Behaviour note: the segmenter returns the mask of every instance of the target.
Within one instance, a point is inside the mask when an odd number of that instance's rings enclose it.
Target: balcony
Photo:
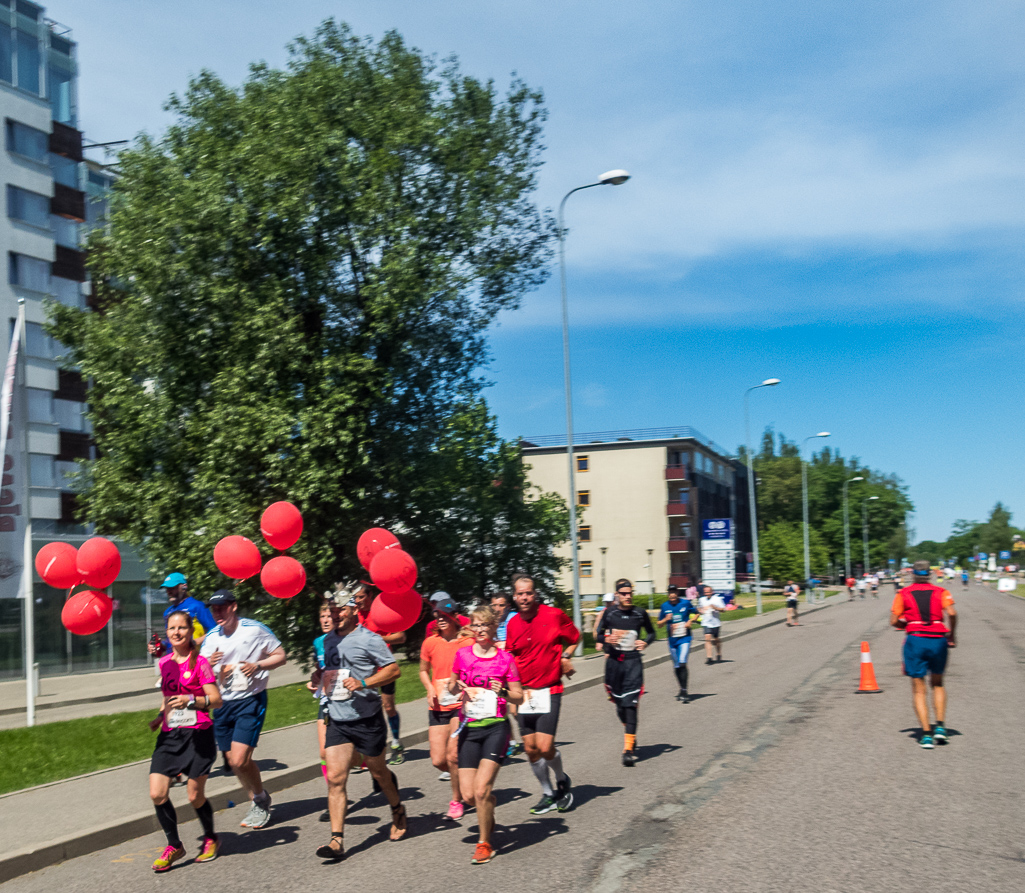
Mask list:
[[[685,515],[689,515],[689,507],[687,502],[669,502],[666,507],[667,515],[672,516]]]
[[[85,222],[85,195],[82,191],[71,188],[60,183],[54,183],[54,195],[50,201],[51,213],[58,216],[79,222]]]
[[[55,259],[52,264],[52,275],[58,277],[75,281],[82,282],[86,280],[85,253],[58,244],[55,248]]]
[[[61,430],[59,436],[59,452],[56,458],[59,461],[72,461],[78,459],[91,459],[92,438],[88,433]]]
[[[684,465],[667,465],[665,469],[665,480],[686,480],[686,469]]]
[[[667,543],[667,551],[671,553],[681,553],[689,551],[689,541],[685,538],[670,538]]]
[[[52,125],[52,132],[49,138],[49,151],[78,162],[83,161],[82,146],[82,135],[80,131],[53,120]]]

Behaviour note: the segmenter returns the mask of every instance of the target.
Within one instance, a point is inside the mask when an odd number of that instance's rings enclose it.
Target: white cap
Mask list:
[[[603,595],[603,602],[608,603],[614,601],[615,597],[615,593],[610,592]]]

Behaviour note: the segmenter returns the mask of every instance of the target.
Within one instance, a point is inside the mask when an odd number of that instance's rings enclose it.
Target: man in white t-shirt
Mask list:
[[[722,645],[720,637],[721,620],[719,612],[725,609],[725,604],[722,598],[714,593],[711,586],[705,585],[699,587],[702,594],[698,601],[698,611],[701,616],[701,624],[703,629],[706,655],[706,665],[713,664],[713,645],[717,661],[722,663]]]
[[[205,636],[200,652],[209,662],[218,681],[223,703],[214,714],[214,730],[218,747],[225,754],[233,772],[248,792],[252,803],[249,811],[241,823],[242,827],[263,828],[269,822],[271,797],[263,788],[260,772],[252,757],[261,732],[266,711],[268,672],[286,663],[284,648],[271,630],[259,622],[238,616],[236,599],[232,590],[222,589],[215,592],[207,602],[218,626]]]

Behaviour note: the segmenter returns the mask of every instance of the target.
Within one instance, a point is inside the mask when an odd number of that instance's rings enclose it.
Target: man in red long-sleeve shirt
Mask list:
[[[514,600],[517,613],[511,617],[507,626],[506,651],[514,656],[526,697],[516,711],[524,746],[532,769],[542,788],[542,799],[529,811],[536,816],[557,809],[561,812],[572,808],[573,800],[570,777],[563,770],[561,754],[554,746],[563,691],[562,678],[574,673],[570,657],[581,635],[566,613],[557,608],[542,604],[533,577],[519,574],[514,580]],[[549,767],[555,772],[556,788],[552,788]]]

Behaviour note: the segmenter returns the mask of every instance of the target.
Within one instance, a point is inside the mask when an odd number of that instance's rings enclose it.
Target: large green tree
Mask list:
[[[212,563],[213,545],[226,534],[239,533],[257,540],[260,510],[276,499],[293,500],[305,514],[305,535],[292,552],[308,569],[310,592],[266,609],[291,644],[303,643],[312,629],[314,591],[361,572],[354,555],[358,534],[372,524],[394,528],[420,564],[423,589],[442,587],[467,601],[508,580],[509,572],[527,567],[553,586],[559,563],[551,549],[567,532],[566,508],[553,496],[530,492],[517,447],[500,441],[482,400],[487,326],[545,277],[554,224],[531,202],[541,153],[542,96],[517,81],[506,92],[461,73],[455,61],[440,67],[393,33],[374,43],[329,20],[313,38],[296,40],[284,71],[257,64],[237,89],[205,71],[167,105],[176,120],[162,137],[142,136],[120,158],[108,229],[94,234],[89,252],[101,313],[86,313],[54,305],[52,330],[91,382],[90,413],[99,455],[78,480],[82,511],[98,530],[140,544],[156,567],[186,570],[199,595],[224,582]],[[250,599],[260,591],[254,581],[239,590]]]
[[[972,557],[980,551],[990,555],[998,555],[1002,551],[1012,551],[1016,538],[1025,538],[1025,530],[1011,525],[1012,513],[998,500],[985,522],[958,519],[954,522],[951,535],[945,542],[923,541],[912,547],[912,556],[917,559],[926,559],[933,563],[943,560],[953,560],[961,566],[966,566]],[[1023,564],[1023,551],[1014,550],[1011,561],[1016,564]]]
[[[803,533],[801,524],[785,521],[776,521],[769,525],[761,535],[759,540],[760,568],[764,577],[773,580],[777,587],[782,587],[789,580],[804,582],[804,566]],[[827,572],[828,555],[818,531],[811,529],[809,535],[809,561],[812,574],[821,576]]]

